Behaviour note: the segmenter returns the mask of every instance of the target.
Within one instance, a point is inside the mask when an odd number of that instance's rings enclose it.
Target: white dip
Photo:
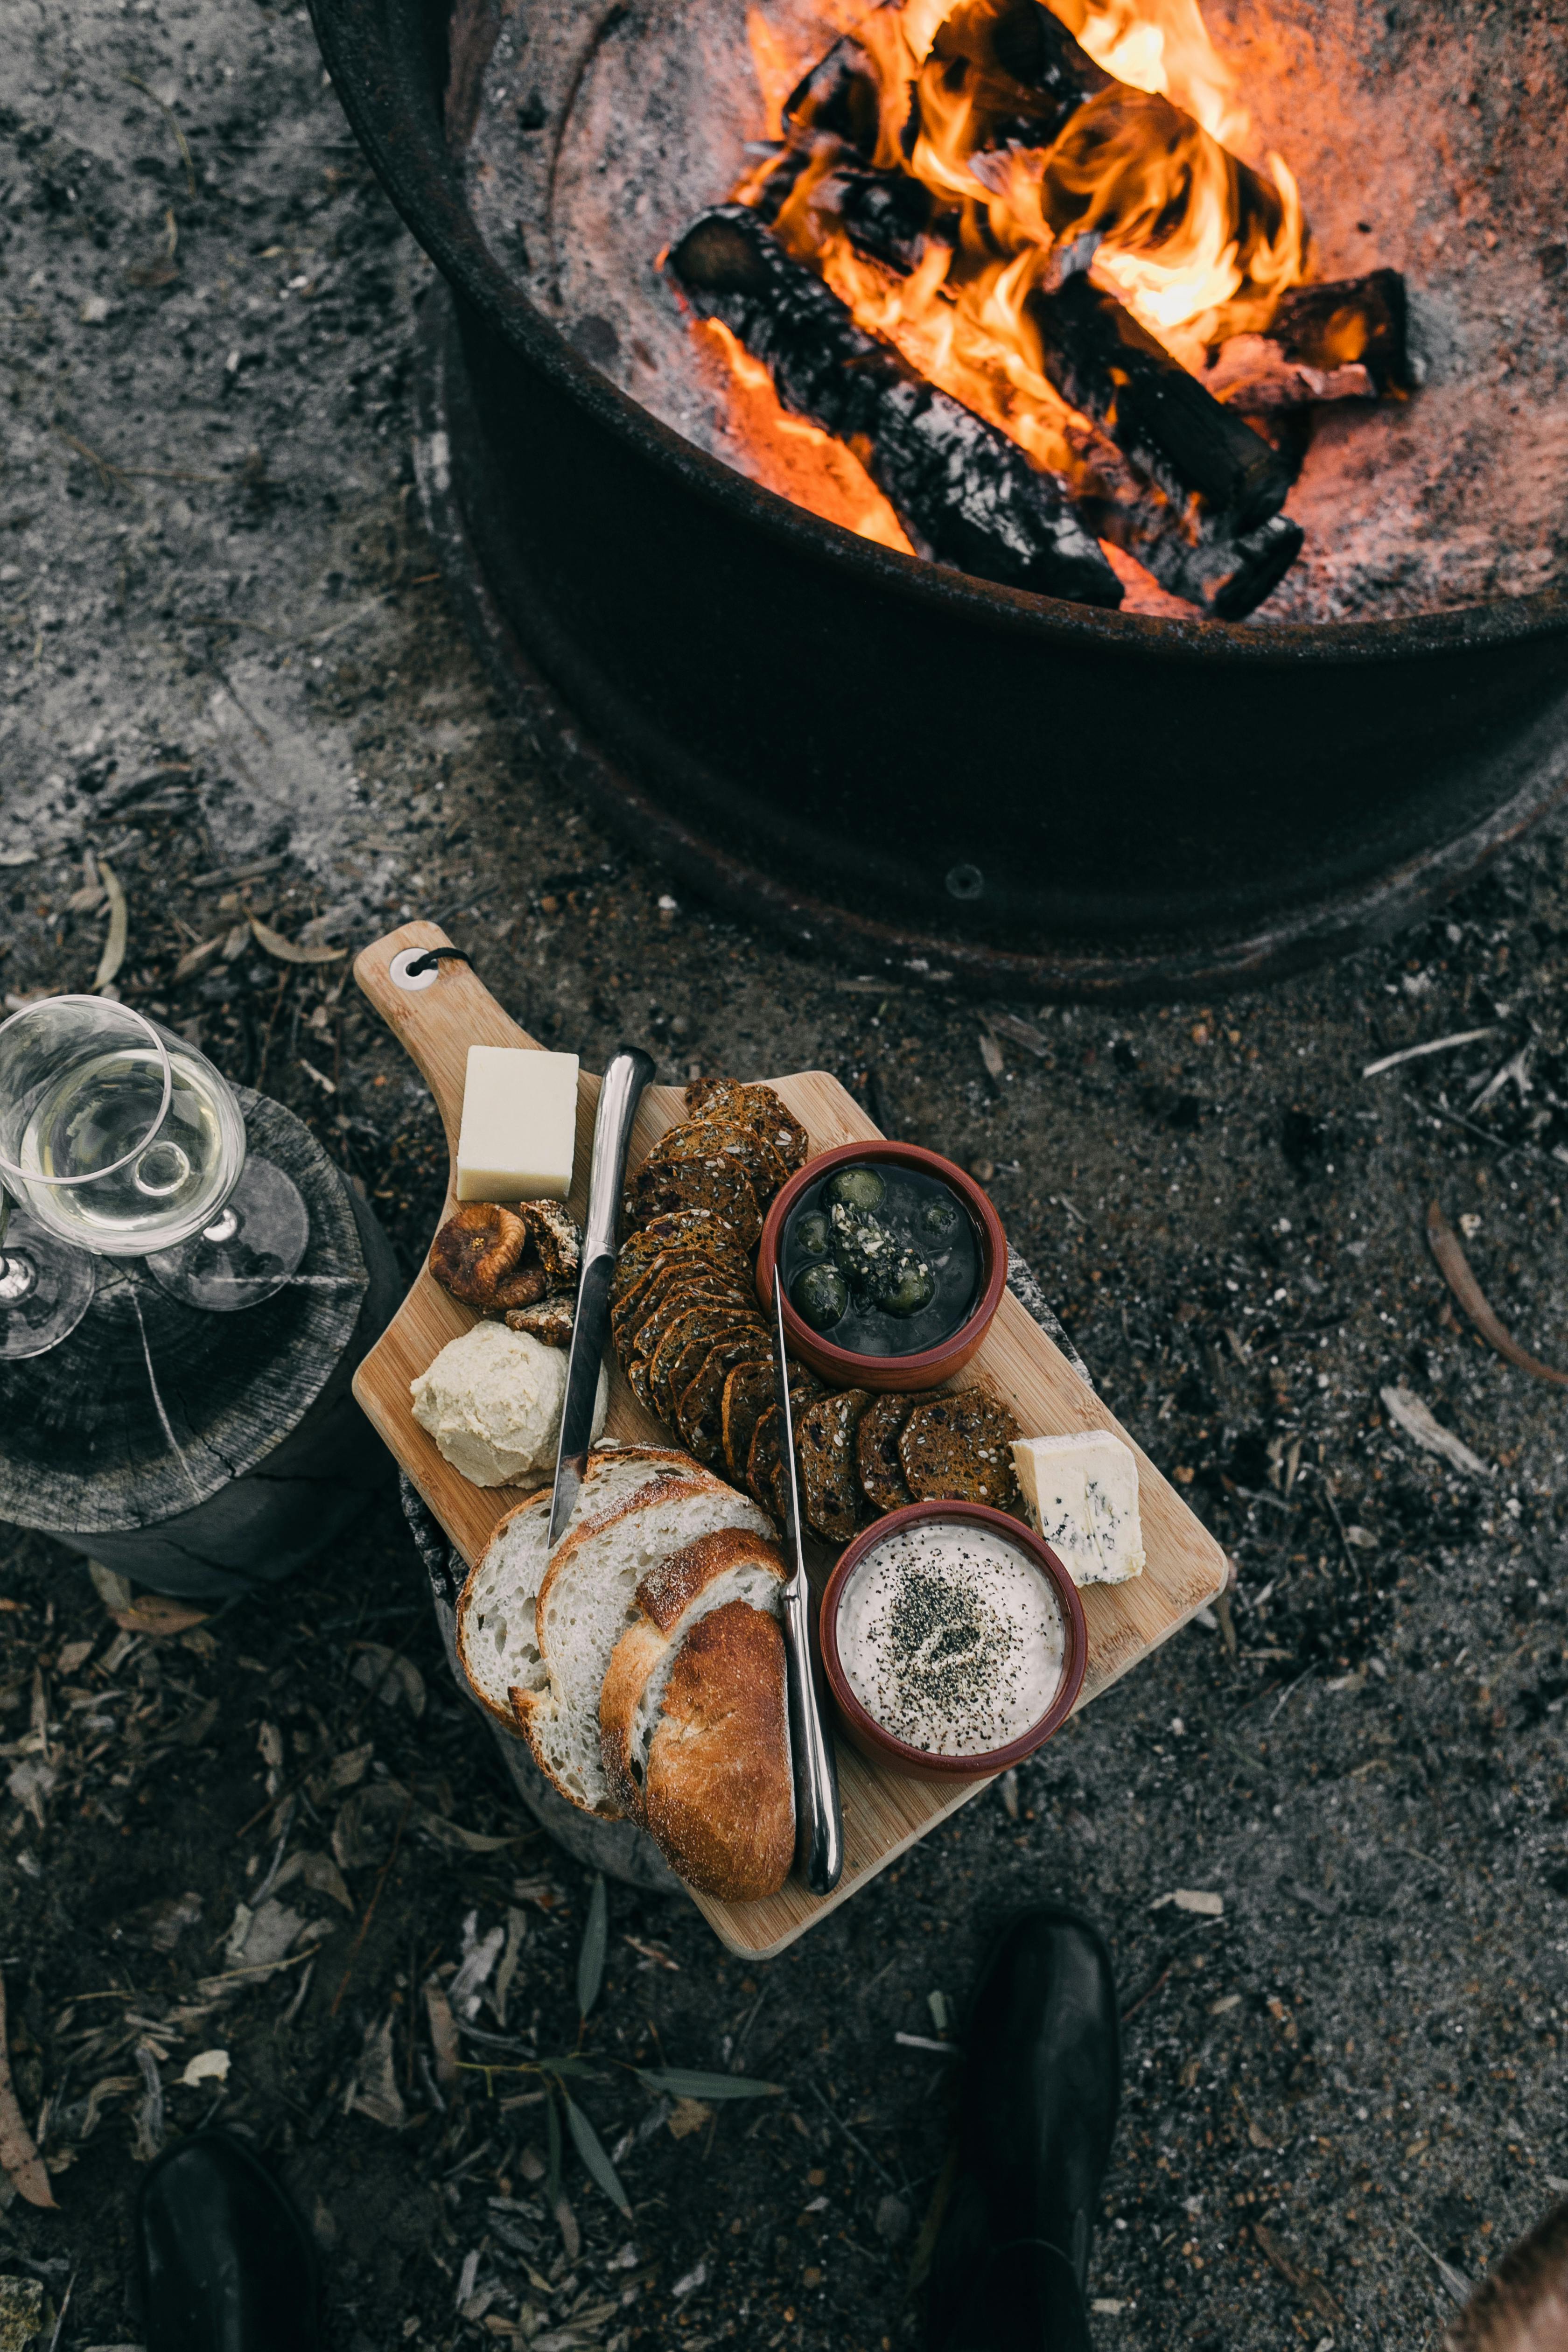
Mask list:
[[[553,1469],[565,1390],[568,1353],[494,1322],[480,1321],[442,1349],[426,1372],[411,1383],[414,1417],[433,1438],[443,1457],[473,1484],[489,1488]],[[607,1404],[607,1377],[601,1366],[594,1418],[593,1436],[602,1432]]]
[[[942,1756],[981,1756],[1006,1746],[1039,1722],[1061,1685],[1066,1634],[1060,1607],[1049,1580],[1026,1554],[996,1532],[958,1521],[931,1521],[897,1532],[865,1554],[841,1596],[837,1628],[840,1661],[853,1694],[880,1727],[907,1745]]]

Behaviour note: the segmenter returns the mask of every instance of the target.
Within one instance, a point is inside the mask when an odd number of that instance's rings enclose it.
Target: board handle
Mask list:
[[[452,947],[439,925],[413,920],[363,948],[353,961],[356,984],[405,1047],[432,1093],[444,1123],[449,1153],[455,1157],[461,1120],[468,1045],[473,1045],[544,1050],[508,1015],[467,961],[441,960],[435,968],[408,975],[404,967],[431,950]]]

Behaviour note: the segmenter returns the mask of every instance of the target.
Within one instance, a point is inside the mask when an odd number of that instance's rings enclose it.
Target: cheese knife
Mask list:
[[[617,1255],[616,1227],[633,1124],[641,1095],[654,1075],[655,1062],[643,1049],[621,1047],[611,1059],[602,1079],[595,1123],[586,1223],[562,1419],[548,1539],[552,1549],[564,1532],[582,1488],[592,1439],[594,1412],[608,1322],[610,1290]]]
[[[776,1372],[784,1473],[785,1530],[794,1569],[783,1592],[783,1620],[788,1665],[788,1700],[797,1827],[796,1858],[810,1893],[822,1896],[837,1887],[843,1867],[843,1830],[835,1755],[814,1670],[811,1634],[812,1596],[804,1561],[799,1491],[784,1315],[782,1274],[775,1265]]]

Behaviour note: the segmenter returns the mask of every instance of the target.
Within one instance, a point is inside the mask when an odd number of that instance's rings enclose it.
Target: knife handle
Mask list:
[[[642,1093],[654,1076],[655,1062],[644,1049],[622,1046],[612,1057],[604,1073],[596,1109],[584,1250],[584,1265],[597,1256],[615,1254],[618,1214],[634,1120]]]
[[[810,1628],[811,1599],[801,1573],[785,1589],[784,1603],[784,1631],[789,1658],[789,1713],[797,1815],[796,1856],[809,1892],[823,1896],[837,1887],[844,1864],[842,1820],[834,1749],[824,1721],[814,1668]]]

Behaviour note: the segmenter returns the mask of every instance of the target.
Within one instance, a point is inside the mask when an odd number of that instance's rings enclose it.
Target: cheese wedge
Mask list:
[[[1117,1583],[1141,1574],[1145,1564],[1139,1513],[1137,1460],[1128,1444],[1109,1431],[1093,1431],[1065,1436],[1024,1438],[1013,1442],[1012,1453],[1029,1521],[1057,1553],[1076,1584]]]
[[[457,1166],[458,1201],[514,1203],[521,1200],[565,1199],[572,1185],[576,1123],[579,1057],[574,1054],[472,1045],[468,1048]]]

